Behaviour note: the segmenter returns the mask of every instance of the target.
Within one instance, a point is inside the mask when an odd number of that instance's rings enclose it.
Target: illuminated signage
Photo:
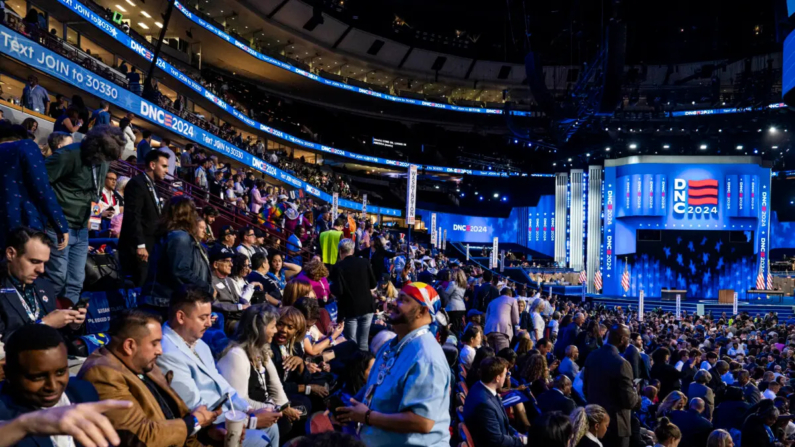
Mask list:
[[[674,181],[674,196],[673,213],[678,214],[718,215],[718,181],[713,179],[703,180],[685,180],[677,177]]]
[[[453,231],[461,231],[470,232],[485,233],[489,231],[489,228],[485,226],[470,225],[462,224],[453,224]]]

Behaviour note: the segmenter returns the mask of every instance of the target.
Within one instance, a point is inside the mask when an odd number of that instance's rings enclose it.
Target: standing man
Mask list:
[[[630,333],[628,327],[622,324],[615,324],[609,329],[608,342],[598,350],[590,353],[586,361],[583,377],[583,391],[586,399],[589,403],[601,405],[610,414],[610,420],[604,444],[609,447],[628,447],[631,433],[631,412],[639,403],[639,398],[633,385],[633,379],[632,366],[620,355],[629,345]]]
[[[51,280],[57,296],[64,296],[74,303],[78,301],[83,286],[88,249],[88,224],[91,213],[92,203],[98,202],[111,161],[118,159],[126,140],[121,128],[109,126],[97,126],[88,132],[81,142],[72,144],[57,151],[45,160],[48,176],[56,197],[64,212],[68,225],[68,244],[63,250],[53,251],[47,266],[47,276]],[[52,240],[61,240],[55,230],[48,228],[47,233]]]
[[[337,299],[339,307],[337,317],[345,320],[344,333],[346,339],[356,341],[361,351],[367,351],[369,332],[375,310],[375,302],[372,291],[378,286],[368,259],[354,257],[355,243],[350,239],[343,239],[339,244],[339,260],[333,268],[329,279],[331,291]]]
[[[332,270],[332,267],[338,262],[338,247],[343,237],[343,230],[347,221],[348,220],[340,215],[335,221],[332,229],[320,233],[319,238],[319,244],[323,263],[326,265],[327,269]]]
[[[6,247],[6,235],[10,229],[20,226],[25,226],[39,230],[53,228],[58,242],[57,250],[63,250],[67,246],[69,234],[69,225],[52,187],[48,180],[47,171],[38,145],[33,140],[25,139],[19,141],[0,144],[0,170],[3,174],[0,178],[0,211],[0,248]]]
[[[146,159],[146,155],[152,150],[151,144],[152,138],[152,132],[148,130],[142,130],[142,140],[138,143],[137,150],[137,159],[139,163],[140,163]]]
[[[488,344],[497,352],[509,346],[514,333],[514,327],[519,324],[519,319],[518,302],[513,296],[513,292],[509,287],[503,288],[500,296],[489,303],[486,314],[486,322],[484,328],[484,332],[487,336]]]
[[[121,256],[122,267],[126,273],[132,276],[132,281],[137,287],[141,287],[145,282],[148,269],[148,260],[154,249],[162,207],[161,200],[156,187],[156,182],[164,179],[168,169],[168,154],[164,152],[155,150],[148,153],[145,159],[145,172],[130,179],[125,189],[126,211],[122,217],[123,219],[119,242],[119,249]]]
[[[102,100],[100,103],[100,108],[94,111],[89,121],[89,124],[94,126],[103,125],[110,125],[111,121],[111,116],[109,110],[109,102]]]
[[[737,374],[738,383],[743,392],[745,401],[752,405],[757,404],[762,398],[761,393],[755,383],[750,378],[750,372],[745,369],[741,369]]]
[[[643,350],[642,345],[643,341],[639,333],[632,333],[630,337],[630,343],[625,351],[624,350],[623,356],[631,365],[633,372],[633,379],[642,379],[646,381],[650,380],[650,372],[642,358],[641,354]]]
[[[337,419],[344,423],[352,421],[362,424],[360,434],[362,440],[368,447],[397,446],[448,447],[450,443],[450,424],[449,401],[451,382],[450,369],[442,349],[429,327],[435,320],[442,303],[435,290],[428,284],[416,282],[407,285],[402,288],[396,301],[390,308],[388,319],[396,336],[389,342],[384,344],[378,352],[366,385],[351,400],[352,406],[336,408]]]
[[[28,78],[28,84],[24,87],[22,97],[22,106],[43,115],[46,115],[48,110],[48,106],[50,102],[48,93],[46,89],[40,85],[37,76],[31,74]]]

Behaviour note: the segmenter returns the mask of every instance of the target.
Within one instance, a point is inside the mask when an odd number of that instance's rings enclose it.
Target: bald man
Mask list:
[[[706,406],[704,401],[700,398],[695,398],[690,401],[689,410],[677,410],[670,413],[669,420],[680,429],[682,436],[679,447],[702,447],[707,445],[707,440],[713,428],[712,423],[703,416],[704,411]]]
[[[631,410],[639,405],[640,400],[633,383],[633,373],[631,365],[621,355],[629,344],[630,334],[628,327],[622,324],[615,324],[609,329],[608,342],[598,350],[591,353],[586,361],[583,373],[583,391],[589,404],[597,404],[605,408],[610,416],[610,423],[603,441],[604,447],[628,447],[631,433]]]

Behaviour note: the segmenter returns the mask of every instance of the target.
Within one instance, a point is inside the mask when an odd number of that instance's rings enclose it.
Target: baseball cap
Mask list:
[[[234,228],[230,225],[226,225],[221,228],[220,236],[221,238],[228,235],[236,235],[236,232]]]
[[[483,312],[480,311],[476,309],[470,309],[467,313],[466,315],[467,319],[471,318],[471,317],[479,315],[483,315]]]
[[[217,247],[211,251],[209,259],[211,264],[220,260],[229,259],[233,258],[236,254],[234,252],[224,247]]]

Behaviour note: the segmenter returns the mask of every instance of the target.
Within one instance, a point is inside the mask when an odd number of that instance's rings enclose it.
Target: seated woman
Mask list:
[[[275,281],[279,289],[283,292],[288,280],[301,272],[301,267],[288,262],[284,262],[282,255],[274,250],[269,250],[268,258],[270,266],[270,270],[267,274],[268,277]]]
[[[307,279],[295,277],[286,284],[282,297],[282,304],[285,306],[293,306],[297,300],[303,297],[307,297],[316,298],[313,288]]]
[[[277,309],[264,303],[252,306],[244,311],[229,345],[220,356],[217,365],[219,371],[240,396],[247,400],[251,408],[255,409],[279,407],[289,402],[272,359],[270,344],[276,331],[276,325],[279,315]],[[291,407],[282,411],[283,417],[279,422],[280,435],[285,437],[290,430],[290,422],[298,420],[301,416],[301,410]]]
[[[318,320],[320,310],[316,299],[309,297],[302,297],[295,302],[294,307],[301,311],[305,318],[307,327],[306,335],[303,340],[303,347],[304,351],[307,356],[318,356],[338,344],[345,342],[345,338],[341,337],[344,327],[344,322],[335,327],[331,335],[325,337],[315,325]],[[324,361],[329,361],[334,358],[333,355],[324,355]]]
[[[286,306],[280,309],[280,317],[277,323],[277,331],[271,344],[272,358],[279,378],[290,401],[297,405],[303,405],[311,415],[313,408],[322,408],[322,399],[328,395],[328,389],[325,384],[311,383],[311,372],[306,366],[303,358],[304,354],[301,343],[306,331],[306,323],[302,313],[292,306]]]

